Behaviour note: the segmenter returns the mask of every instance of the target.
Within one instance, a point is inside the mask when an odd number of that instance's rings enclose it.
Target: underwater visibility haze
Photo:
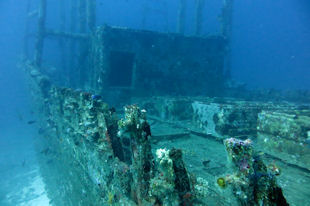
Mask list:
[[[95,206],[99,205],[178,206],[206,205],[241,206],[310,206],[310,2],[306,0],[257,1],[240,0],[6,0],[0,0],[0,206]]]

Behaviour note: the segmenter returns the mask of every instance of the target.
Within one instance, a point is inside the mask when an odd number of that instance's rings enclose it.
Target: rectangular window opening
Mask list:
[[[109,81],[109,85],[112,87],[131,87],[132,85],[133,68],[134,64],[134,59],[135,55],[133,53],[127,52],[115,51],[111,51],[110,56],[110,64]]]

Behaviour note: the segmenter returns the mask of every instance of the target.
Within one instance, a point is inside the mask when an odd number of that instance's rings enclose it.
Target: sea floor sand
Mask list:
[[[0,206],[49,206],[49,200],[46,194],[43,180],[40,174],[39,167],[36,160],[36,154],[34,150],[33,142],[34,134],[35,134],[34,129],[26,127],[7,129],[1,132],[0,143],[0,194]]]

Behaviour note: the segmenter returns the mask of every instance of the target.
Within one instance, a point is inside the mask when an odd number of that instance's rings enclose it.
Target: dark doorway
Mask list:
[[[109,85],[112,87],[131,87],[132,85],[133,68],[134,62],[134,53],[115,51],[111,51],[110,56],[110,68],[109,81]]]

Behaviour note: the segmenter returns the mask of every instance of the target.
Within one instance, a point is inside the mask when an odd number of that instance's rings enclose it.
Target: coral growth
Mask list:
[[[223,178],[219,178],[217,182],[219,186],[223,186],[227,183],[232,185],[234,194],[239,201],[241,205],[251,205],[255,206],[262,205],[271,205],[269,206],[277,205],[282,206],[288,205],[282,193],[281,189],[277,184],[275,176],[274,171],[270,171],[266,166],[262,160],[259,155],[256,154],[254,150],[252,141],[248,139],[243,141],[234,138],[230,138],[225,140],[224,142],[229,158],[231,162],[231,166],[234,171],[234,173]],[[281,204],[277,203],[281,202]]]

